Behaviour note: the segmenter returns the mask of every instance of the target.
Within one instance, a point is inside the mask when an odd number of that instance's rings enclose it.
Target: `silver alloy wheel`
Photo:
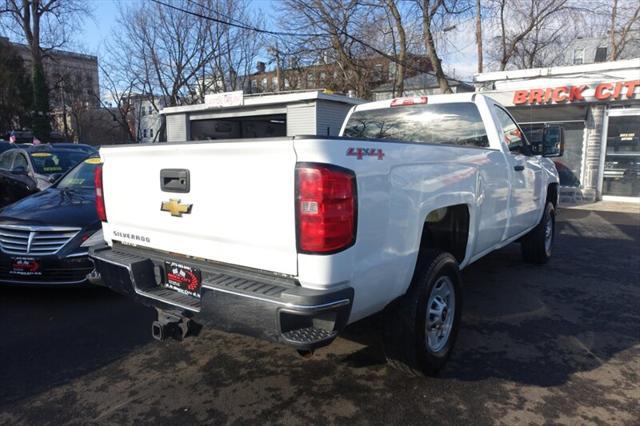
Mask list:
[[[426,343],[429,350],[433,352],[438,352],[442,350],[448,342],[451,333],[455,312],[455,300],[454,285],[449,276],[441,276],[435,283],[428,298],[425,329]]]
[[[544,235],[545,241],[545,251],[548,257],[550,256],[553,239],[553,219],[550,214],[546,219],[544,230],[545,236]]]

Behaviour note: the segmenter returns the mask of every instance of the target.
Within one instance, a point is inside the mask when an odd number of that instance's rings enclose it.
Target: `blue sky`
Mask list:
[[[150,0],[89,0],[94,18],[85,21],[81,36],[77,37],[76,42],[79,48],[89,53],[99,55],[103,47],[105,41],[109,39],[112,35],[113,28],[115,27],[119,11],[119,4],[123,4],[136,3]],[[265,11],[273,10],[274,4],[279,0],[250,0],[255,7]],[[268,23],[271,17],[268,13],[263,15]]]

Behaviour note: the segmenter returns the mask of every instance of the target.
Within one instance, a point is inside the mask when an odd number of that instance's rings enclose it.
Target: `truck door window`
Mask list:
[[[406,106],[369,110],[356,111],[349,118],[343,134],[346,137],[364,139],[381,139],[391,141],[454,145],[472,147],[488,147],[489,143],[483,122],[476,105],[470,102]]]
[[[529,150],[528,141],[519,127],[507,112],[501,108],[496,106],[495,110],[503,133],[503,139],[510,151],[526,155],[529,155]]]

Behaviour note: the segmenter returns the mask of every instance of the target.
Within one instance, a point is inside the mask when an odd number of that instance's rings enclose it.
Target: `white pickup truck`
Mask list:
[[[551,256],[559,182],[554,162],[545,157],[562,155],[562,133],[556,128],[547,128],[541,142],[531,145],[507,110],[490,98],[473,93],[377,101],[352,108],[338,138],[311,136],[102,147],[100,154],[104,165],[96,173],[97,209],[102,220],[106,244],[92,248],[91,255],[105,285],[159,311],[151,329],[157,339],[185,337],[202,324],[287,344],[302,352],[328,345],[346,325],[377,313],[385,314],[383,337],[385,352],[390,363],[412,374],[435,374],[448,358],[459,327],[461,312],[460,269],[508,243],[520,241],[524,260],[544,264]]]

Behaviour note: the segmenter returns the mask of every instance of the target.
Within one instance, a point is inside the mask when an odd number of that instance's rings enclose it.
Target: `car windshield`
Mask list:
[[[84,160],[59,181],[56,187],[60,189],[95,189],[94,178],[96,166],[100,164],[100,158],[92,157]]]
[[[85,158],[87,157],[87,153],[81,151],[67,150],[59,150],[57,151],[38,151],[30,153],[31,160],[34,168],[35,173],[45,175],[65,173]]]

